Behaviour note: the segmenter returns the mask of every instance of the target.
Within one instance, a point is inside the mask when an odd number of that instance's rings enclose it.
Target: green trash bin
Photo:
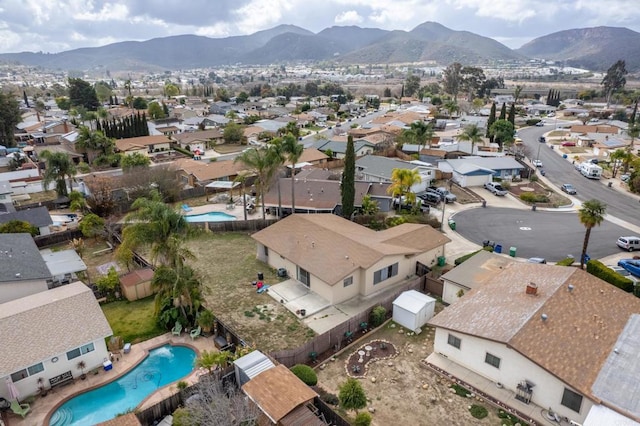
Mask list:
[[[437,263],[439,267],[441,267],[445,266],[446,262],[446,258],[443,256],[439,256],[437,259]]]
[[[517,251],[516,247],[510,247],[510,249],[509,253],[511,257],[515,257],[516,255],[516,249]]]
[[[449,220],[448,224],[450,228],[450,229],[455,231],[456,229],[456,222],[453,220]]]

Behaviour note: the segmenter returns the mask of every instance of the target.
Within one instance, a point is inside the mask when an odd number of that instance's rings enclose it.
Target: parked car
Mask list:
[[[539,168],[539,171],[542,176],[546,176],[546,172],[545,170],[541,168],[540,170]]]
[[[444,187],[439,187],[434,191],[439,194],[445,203],[451,203],[457,201],[457,199],[456,195],[452,193]]]
[[[621,181],[626,183],[627,182],[630,180],[630,175],[628,174],[624,174],[620,176],[620,179]]]
[[[563,141],[561,145],[565,147],[572,147],[576,146],[576,142],[572,141]]]
[[[504,196],[509,192],[503,188],[499,183],[495,182],[488,182],[484,184],[484,187],[495,195],[498,196]]]
[[[543,167],[543,164],[541,160],[537,159],[535,160],[533,160],[532,163],[535,167],[539,168]]]
[[[539,127],[543,127],[544,126],[544,122],[542,121],[540,121],[536,123],[535,126]]]
[[[415,195],[425,203],[435,205],[440,203],[441,202],[441,198],[439,194],[438,194],[434,192],[426,191]]]
[[[577,194],[577,191],[573,185],[568,183],[562,185],[561,188],[562,191],[567,193],[568,194],[573,195]]]
[[[624,237],[619,237],[616,243],[620,248],[627,250],[631,252],[635,250],[640,250],[640,237],[634,236],[628,236]]]

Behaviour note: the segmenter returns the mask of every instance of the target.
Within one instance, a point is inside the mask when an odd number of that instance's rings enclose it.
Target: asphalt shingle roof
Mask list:
[[[10,213],[0,215],[0,224],[6,223],[12,220],[16,220],[25,221],[37,227],[44,227],[53,224],[53,222],[46,207],[37,207],[37,208],[22,210]]]
[[[47,279],[52,276],[39,250],[30,234],[23,233],[21,234],[0,234],[0,282],[10,282]]]

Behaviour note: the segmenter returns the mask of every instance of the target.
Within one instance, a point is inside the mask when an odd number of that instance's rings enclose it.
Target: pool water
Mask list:
[[[114,381],[95,389],[79,395],[66,402],[55,411],[50,420],[50,426],[83,425],[93,425],[113,418],[118,415],[132,410],[149,395],[161,387],[185,377],[194,369],[195,351],[187,347],[166,345],[150,351],[148,356],[130,372]]]
[[[208,213],[193,215],[189,215],[185,216],[186,222],[212,222],[235,221],[237,217],[221,212],[210,212]]]

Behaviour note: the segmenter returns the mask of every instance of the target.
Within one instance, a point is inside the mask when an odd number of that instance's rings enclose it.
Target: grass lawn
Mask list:
[[[246,146],[248,145],[232,144],[223,144],[221,145],[216,145],[214,148],[215,151],[221,154],[225,154],[239,152],[248,147]]]
[[[207,305],[217,317],[230,326],[250,345],[254,345],[266,352],[297,347],[308,339],[314,336],[314,332],[301,322],[292,314],[267,294],[257,294],[251,282],[257,280],[257,272],[264,272],[265,284],[273,284],[279,282],[275,272],[264,263],[256,260],[256,243],[247,233],[211,233],[207,232],[187,242],[187,246],[198,259],[189,262],[201,276]]]
[[[126,301],[117,301],[102,305],[102,309],[113,331],[113,336],[121,336],[125,342],[135,343],[149,339],[167,332],[156,323],[153,313],[154,309],[154,297],[152,296],[147,298],[132,302]]]

